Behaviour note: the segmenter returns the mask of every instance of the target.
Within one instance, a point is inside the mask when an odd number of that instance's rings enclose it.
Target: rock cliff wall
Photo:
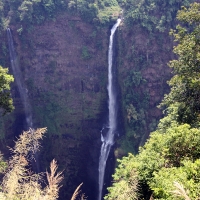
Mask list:
[[[96,181],[97,175],[98,160],[100,149],[100,131],[104,122],[106,122],[107,102],[107,93],[106,89],[107,81],[107,61],[108,41],[109,27],[98,30],[93,26],[85,23],[78,17],[70,17],[66,14],[57,17],[56,21],[47,22],[41,26],[36,26],[30,31],[19,35],[15,26],[10,27],[13,33],[16,50],[18,54],[20,64],[26,84],[28,94],[32,108],[34,127],[48,127],[48,132],[42,144],[39,157],[42,172],[47,168],[48,164],[53,158],[57,159],[61,169],[65,169],[65,180],[62,192],[62,199],[69,199],[76,187],[82,182],[87,186],[85,191],[90,198],[94,199],[93,194],[97,185]],[[19,132],[23,127],[23,109],[15,87],[13,90],[13,95],[15,99],[15,110],[12,119],[16,122],[7,131],[9,135],[14,135],[10,132],[14,129],[16,135],[16,125]]]
[[[48,127],[48,132],[43,141],[39,156],[41,171],[45,170],[53,158],[57,159],[61,170],[65,169],[65,179],[61,193],[61,199],[69,199],[75,188],[83,181],[85,186],[83,190],[89,198],[94,200],[97,187],[98,161],[100,150],[100,130],[106,122],[107,110],[107,57],[109,34],[109,27],[96,27],[84,22],[78,17],[73,17],[63,13],[53,21],[49,21],[39,26],[35,26],[30,30],[24,31],[21,35],[16,31],[19,27],[12,25],[11,28],[14,38],[15,45],[30,101],[32,107],[34,127]],[[121,116],[119,120],[120,130],[116,145],[115,157],[119,157],[129,151],[137,151],[138,146],[142,144],[156,125],[162,114],[157,107],[167,89],[166,81],[170,76],[170,71],[166,63],[174,56],[170,53],[173,44],[167,33],[155,33],[151,35],[137,25],[127,28],[123,23],[119,28],[116,40],[116,51],[117,73],[120,91],[119,101]],[[5,134],[7,144],[12,145],[10,141],[23,130],[24,116],[23,107],[20,101],[16,86],[14,84],[12,92],[16,108],[14,113],[4,119],[2,130]],[[6,66],[10,66],[8,58]]]

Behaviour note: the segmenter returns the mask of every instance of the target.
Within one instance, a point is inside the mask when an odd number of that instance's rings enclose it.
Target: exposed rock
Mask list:
[[[36,127],[48,127],[48,132],[43,143],[43,147],[40,154],[41,165],[44,171],[54,157],[58,160],[60,168],[65,170],[65,180],[61,195],[63,199],[69,199],[75,188],[83,181],[86,186],[85,193],[91,200],[97,198],[94,196],[97,188],[98,161],[100,150],[100,131],[103,125],[106,121],[107,105],[107,57],[109,33],[109,28],[97,29],[93,26],[84,22],[78,17],[73,17],[66,14],[63,14],[54,21],[49,21],[40,26],[35,26],[33,30],[24,32],[21,36],[17,33],[17,27],[13,26],[11,28],[14,36],[15,46],[18,53],[20,64],[27,87],[30,100],[32,106],[34,125]],[[167,62],[172,58],[172,54],[167,54],[161,49],[155,37],[150,44],[148,33],[144,31],[137,26],[133,27],[134,32],[126,29],[126,26],[121,26],[118,34],[117,45],[117,54],[118,76],[122,98],[119,94],[119,103],[121,103],[123,118],[119,123],[122,127],[125,121],[125,132],[126,130],[126,111],[122,104],[123,99],[125,95],[124,81],[131,70],[141,71],[143,77],[146,81],[146,85],[141,85],[134,90],[140,93],[144,91],[148,94],[148,108],[142,113],[144,120],[143,133],[139,137],[135,132],[133,138],[135,144],[134,148],[136,148],[146,140],[151,130],[162,115],[162,113],[157,107],[168,88],[166,82],[170,76],[170,70],[167,66]],[[18,94],[13,90],[13,94],[16,110],[11,119],[5,120],[7,138],[14,139],[10,136],[16,135],[11,130],[17,132],[22,129],[16,129],[17,126],[23,127],[23,109]],[[164,36],[162,42],[168,49],[172,49],[172,44]],[[124,156],[125,152],[120,146],[115,152],[116,157]],[[141,61],[135,60],[141,57],[146,65],[140,65]]]

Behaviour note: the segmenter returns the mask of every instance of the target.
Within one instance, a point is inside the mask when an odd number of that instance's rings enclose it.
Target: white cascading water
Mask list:
[[[108,95],[109,99],[108,100],[109,116],[108,127],[108,131],[105,136],[101,133],[101,139],[102,143],[100,156],[99,161],[99,179],[98,181],[99,185],[98,200],[102,200],[102,194],[104,182],[104,179],[106,164],[110,151],[110,150],[114,143],[114,136],[116,132],[117,122],[117,109],[116,96],[114,90],[112,69],[113,59],[113,40],[115,32],[121,21],[121,19],[118,19],[115,25],[112,27],[111,32],[109,44],[108,61],[108,88],[107,86],[108,91]]]
[[[16,52],[15,51],[13,40],[11,32],[9,28],[7,28],[7,34],[9,47],[10,59],[12,69],[15,80],[17,85],[24,109],[26,121],[26,130],[29,130],[32,134],[33,128],[32,115],[31,111],[31,107],[29,103],[28,96],[28,91],[25,86],[24,82],[22,78],[22,74],[20,68]],[[38,149],[36,148],[33,149],[34,155],[33,154],[34,158],[32,161],[32,164],[37,172],[40,172],[40,169],[38,155],[37,153]]]
[[[10,30],[11,29],[7,28],[7,34],[9,47],[10,59],[12,69],[17,86],[19,91],[20,97],[22,101],[24,109],[26,120],[26,129],[32,128],[33,124],[32,123],[32,119],[31,108],[28,99],[28,93],[27,95],[28,90],[27,90],[23,81],[21,72],[18,61],[14,46],[13,41],[12,35]]]

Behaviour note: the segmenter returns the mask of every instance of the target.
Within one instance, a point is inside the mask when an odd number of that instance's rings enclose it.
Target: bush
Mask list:
[[[62,172],[56,173],[57,169],[57,164],[55,160],[52,161],[50,165],[50,173],[46,172],[46,175],[48,183],[46,187],[42,188],[41,183],[43,181],[43,177],[41,173],[37,174],[30,171],[30,164],[40,145],[39,140],[41,140],[43,136],[46,131],[46,127],[41,129],[33,130],[31,129],[23,133],[16,142],[15,146],[12,150],[13,155],[8,163],[8,168],[3,179],[1,193],[0,195],[6,200],[15,199],[26,200],[28,199],[33,200],[37,199],[50,200],[54,200],[58,198],[58,194],[60,186],[59,185],[63,179]]]

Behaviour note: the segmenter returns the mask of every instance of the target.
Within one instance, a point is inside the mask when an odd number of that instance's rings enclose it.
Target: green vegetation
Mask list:
[[[8,74],[8,69],[6,68],[2,68],[0,65],[0,107],[3,111],[3,114],[10,112],[14,109],[13,104],[13,103],[10,92],[10,85],[14,80],[13,76]]]
[[[199,163],[200,151],[199,144],[200,146],[200,130],[196,128],[191,128],[189,124],[175,125],[171,126],[164,131],[160,129],[151,134],[151,136],[147,143],[139,150],[139,154],[134,157],[131,153],[128,157],[124,157],[119,163],[120,163],[113,177],[116,182],[109,190],[108,199],[114,199],[112,195],[120,195],[116,192],[122,181],[124,181],[127,185],[134,177],[134,180],[138,181],[138,188],[132,192],[147,198],[151,190],[155,199],[179,199],[171,192],[176,189],[174,186],[174,182],[178,182],[184,185],[188,192],[189,197],[195,200],[198,197],[200,184],[199,179],[199,171],[200,167]],[[160,126],[163,125],[161,121]],[[148,192],[147,192],[146,188],[148,188]],[[120,194],[122,196],[122,190]]]
[[[89,1],[90,2],[83,0],[78,0],[76,1],[71,1],[68,3],[68,7],[70,10],[72,12],[80,14],[80,15],[84,20],[95,23],[96,24],[103,24],[107,23],[112,19],[117,20],[115,19],[119,16],[120,8],[118,4],[117,0],[97,0],[93,2]]]
[[[199,101],[200,97],[200,82],[199,77],[200,67],[200,53],[199,55],[200,47],[200,28],[199,24],[200,18],[199,10],[200,8],[200,4],[195,3],[188,9],[184,8],[184,10],[178,12],[177,18],[187,25],[187,27],[179,25],[177,27],[177,31],[171,31],[171,33],[179,43],[174,49],[174,53],[178,54],[178,59],[170,62],[169,65],[173,70],[174,74],[173,78],[170,80],[169,84],[171,87],[171,92],[166,96],[161,104],[168,107],[176,102],[179,103],[178,110],[179,115],[178,120],[179,122],[193,124],[198,123],[199,119],[198,117],[200,110],[200,105]]]
[[[91,58],[91,55],[90,54],[87,46],[83,46],[82,49],[81,55],[82,59],[87,60]]]
[[[175,24],[174,18],[177,12],[181,5],[186,6],[188,6],[191,2],[195,2],[194,1],[186,0],[181,1],[177,0],[164,0],[161,2],[158,0],[146,0],[148,1],[141,0],[143,1],[137,0],[126,0],[128,1],[123,1],[123,5],[125,10],[124,14],[127,25],[130,27],[135,23],[139,24],[143,27],[150,32],[154,32],[156,31],[163,32]]]
[[[142,76],[142,75],[140,71],[131,70],[128,74],[126,78],[123,83],[124,90],[123,102],[123,106],[125,109],[125,113],[126,119],[125,123],[126,127],[126,134],[122,137],[120,142],[122,147],[125,152],[134,152],[137,148],[138,142],[141,138],[141,136],[143,133],[145,129],[146,124],[145,119],[145,110],[148,109],[149,103],[149,97],[148,93],[144,88],[143,90],[139,89],[138,88],[138,87],[142,87],[146,85],[146,81]]]
[[[115,173],[113,176],[114,181],[113,186],[114,187],[108,188],[109,192],[109,194],[103,199],[116,200],[122,200],[126,199],[137,200],[138,198],[138,193],[137,195],[138,189],[138,175],[134,168],[134,162],[132,162],[133,155],[128,156],[130,157],[125,157],[121,160],[119,162],[118,168],[117,168]]]
[[[66,11],[71,14],[75,15],[79,15],[83,20],[97,24],[101,24],[108,23],[111,19],[115,19],[119,16],[120,8],[117,1],[115,0],[110,1],[106,0],[91,1],[81,0],[55,0],[57,1],[49,0],[14,0],[16,1],[10,0],[0,0],[0,30],[2,30],[10,24],[17,23],[19,28],[18,31],[20,33],[24,30],[28,28],[28,30],[32,28],[30,27],[35,24],[41,24],[47,20],[54,20],[58,12]]]
[[[200,31],[200,3],[193,3],[188,9],[184,7],[178,12],[177,19],[183,23],[177,26],[177,31],[171,31],[179,45],[174,47],[174,51],[179,57],[169,63],[173,70],[174,75],[169,82],[171,89],[170,93],[166,95],[161,105],[165,107],[166,116],[161,120],[156,131],[150,134],[150,138],[143,147],[139,148],[139,153],[135,156],[131,154],[118,161],[119,164],[113,177],[115,182],[112,187],[108,188],[109,194],[104,198],[109,200],[114,199],[118,196],[123,196],[130,200],[139,198],[144,199],[160,199],[175,200],[182,199],[195,200],[200,198],[199,192],[200,188],[200,135],[199,116],[200,112],[199,105],[199,90],[200,86],[199,77],[199,73],[200,59],[199,55],[200,49],[200,39],[199,35]],[[137,119],[137,115],[133,106],[129,106],[129,119]],[[139,186],[130,191],[131,186],[135,184]],[[125,190],[120,190],[122,186]]]

